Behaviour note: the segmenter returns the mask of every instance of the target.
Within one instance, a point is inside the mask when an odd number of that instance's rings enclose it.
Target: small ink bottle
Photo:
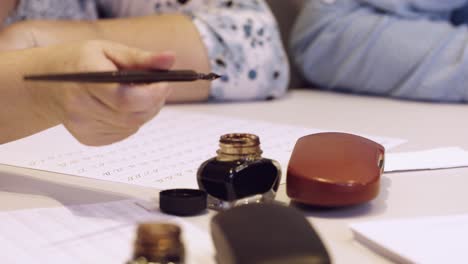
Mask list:
[[[141,223],[137,229],[137,237],[135,241],[133,259],[126,264],[184,264],[185,252],[181,239],[181,231],[180,227],[174,224],[164,223]]]
[[[262,158],[259,137],[253,134],[239,133],[221,135],[219,142],[219,148],[216,156],[202,163],[197,172],[197,177],[199,188],[207,192],[207,196],[208,208],[216,210],[223,210],[228,209],[237,205],[251,203],[266,202],[274,200],[280,181],[281,175],[281,171],[279,163],[273,159]]]

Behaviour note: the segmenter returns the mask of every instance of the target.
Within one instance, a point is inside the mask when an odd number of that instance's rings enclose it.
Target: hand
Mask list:
[[[132,86],[115,84],[106,84],[55,82],[26,82],[26,92],[31,98],[35,111],[44,118],[48,118],[51,123],[62,123],[77,140],[84,144],[96,146],[110,144],[128,137],[136,132],[143,124],[151,119],[159,112],[170,92],[166,83],[159,83]],[[44,57],[37,59],[37,66],[32,74],[38,74],[64,72],[109,71],[120,69],[170,69],[174,62],[174,55],[170,53],[156,54],[110,42],[102,41],[86,41],[81,43],[40,48]]]
[[[37,35],[36,31],[33,26],[33,23],[29,21],[21,21],[23,22],[18,22],[0,29],[0,51],[7,51],[24,49],[36,47],[40,45],[38,42]]]

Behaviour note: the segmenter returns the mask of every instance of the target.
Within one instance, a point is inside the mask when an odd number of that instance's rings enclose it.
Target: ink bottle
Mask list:
[[[134,246],[133,260],[127,262],[127,264],[184,264],[185,252],[183,244],[181,240],[181,231],[180,227],[174,224],[166,223],[141,223],[137,229],[137,235]]]
[[[239,133],[221,135],[219,142],[219,148],[217,151],[217,155],[201,164],[197,173],[197,179],[199,188],[207,193],[207,198],[208,208],[216,210],[225,210],[241,204],[264,202],[268,202],[274,200],[280,182],[281,174],[280,166],[278,162],[272,159],[262,158],[259,137],[253,134]]]

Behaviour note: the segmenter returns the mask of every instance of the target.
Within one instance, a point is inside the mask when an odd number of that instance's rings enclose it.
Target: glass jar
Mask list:
[[[280,182],[281,174],[280,166],[278,162],[261,156],[262,152],[259,137],[253,134],[239,133],[221,135],[219,142],[219,148],[216,156],[202,163],[197,172],[197,177],[199,188],[207,192],[208,208],[218,210],[224,210],[240,204],[266,202],[274,200]]]
[[[134,246],[133,260],[126,263],[129,264],[184,264],[185,252],[183,244],[181,240],[181,231],[180,227],[174,224],[168,223],[149,222],[140,224],[137,229],[137,234]]]

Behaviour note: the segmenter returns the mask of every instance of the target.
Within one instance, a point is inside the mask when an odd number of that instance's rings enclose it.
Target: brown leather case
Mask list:
[[[354,205],[370,201],[379,194],[380,178],[384,168],[384,156],[385,150],[383,146],[366,138],[350,134],[330,132],[314,134],[302,137],[296,143],[289,162],[287,173],[287,195],[294,201],[308,205],[330,207]]]

